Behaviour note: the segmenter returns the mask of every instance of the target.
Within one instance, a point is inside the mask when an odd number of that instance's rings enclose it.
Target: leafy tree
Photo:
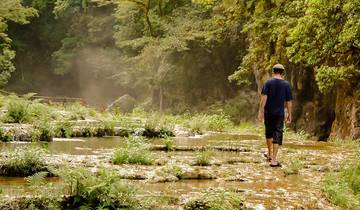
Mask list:
[[[7,35],[8,23],[9,21],[21,24],[25,24],[29,23],[29,18],[38,15],[35,9],[29,7],[25,7],[22,5],[20,0],[2,0],[0,3],[0,86],[5,85],[10,77],[11,73],[15,70],[15,68],[12,62],[15,56],[15,51],[11,50],[11,45],[12,39]]]

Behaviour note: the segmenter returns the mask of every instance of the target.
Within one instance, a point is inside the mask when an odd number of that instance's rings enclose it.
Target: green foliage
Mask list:
[[[151,153],[148,149],[148,145],[145,143],[143,138],[137,137],[130,137],[125,139],[124,140],[124,145],[120,148],[115,151],[114,156],[112,162],[115,164],[134,164],[147,165],[151,165],[155,162],[154,161],[151,157]]]
[[[0,86],[4,86],[7,82],[15,68],[12,62],[15,56],[15,51],[11,50],[10,47],[12,41],[7,34],[8,24],[9,21],[21,24],[25,24],[29,23],[28,19],[32,17],[37,15],[36,9],[24,7],[21,0],[2,0],[0,4],[0,9],[1,7],[0,14]]]
[[[17,147],[14,149],[10,149],[6,151],[0,160],[0,174],[6,176],[29,176],[41,171],[47,171],[46,164],[44,159],[46,154],[45,150],[39,147],[30,145],[31,146],[27,146]]]
[[[238,194],[231,192],[226,191],[225,189],[219,188],[209,188],[201,195],[194,198],[193,198],[186,203],[184,207],[185,210],[199,210],[206,209],[210,210],[211,209],[217,210],[238,209],[242,209],[243,207],[243,200]]]
[[[34,127],[31,134],[31,139],[33,142],[38,141],[44,141],[51,142],[54,136],[54,130],[53,126],[51,126],[50,122],[46,120],[42,120],[35,122],[33,125]]]
[[[135,198],[136,189],[123,181],[119,177],[115,172],[105,169],[101,169],[95,174],[83,168],[79,168],[77,169],[65,169],[54,171],[64,183],[64,193],[69,196],[62,203],[64,206],[83,209],[84,208],[99,209],[116,208],[134,208],[139,204]]]
[[[310,135],[303,130],[299,130],[296,132],[294,132],[294,131],[287,127],[285,127],[284,130],[284,134],[285,138],[286,138],[298,141],[303,141],[309,139]]]
[[[165,136],[165,138],[163,140],[164,146],[165,144],[166,151],[174,151],[175,149],[175,145],[174,141],[171,137],[167,136]]]
[[[239,95],[234,98],[227,100],[224,102],[218,102],[211,105],[207,108],[207,111],[213,114],[217,114],[220,115],[229,119],[236,124],[240,123],[241,122],[252,121],[256,115],[257,111],[258,111],[256,106],[253,105],[257,103],[257,96],[254,95],[254,93],[240,92]],[[226,125],[231,127],[231,124]]]
[[[8,142],[12,141],[13,137],[11,134],[12,133],[6,132],[5,131],[3,128],[0,128],[0,141],[4,142]]]
[[[324,177],[322,185],[322,189],[325,193],[330,202],[336,205],[340,206],[344,208],[352,208],[355,206],[359,206],[360,204],[360,162],[358,159],[354,162],[352,162],[341,169],[340,172],[330,172]]]
[[[43,120],[52,120],[58,117],[54,112],[53,108],[47,105],[40,103],[40,101],[36,100],[31,101],[30,99],[34,94],[30,94],[20,97],[13,95],[6,97],[5,104],[6,104],[7,112],[3,120],[8,123],[31,123]]]
[[[19,123],[28,122],[30,119],[30,115],[28,111],[29,103],[26,99],[15,97],[17,96],[11,96],[8,101],[7,108],[8,112],[6,114],[5,118],[5,122],[14,123]]]
[[[286,176],[287,175],[296,175],[300,173],[300,170],[304,168],[304,164],[303,163],[299,158],[300,157],[288,157],[284,162],[284,167],[282,168]]]
[[[214,131],[224,131],[224,129],[229,128],[233,126],[233,124],[230,120],[229,117],[223,114],[219,115],[212,115],[208,116],[208,129]]]
[[[190,119],[189,120],[186,124],[186,125],[190,130],[193,133],[197,134],[201,134],[206,130],[207,124],[207,116],[205,115],[198,115],[200,114],[196,115]]]
[[[62,122],[57,122],[56,126],[55,124],[54,132],[56,137],[70,138],[71,137],[73,133],[73,128],[72,130],[73,123],[72,123],[69,121],[60,121]]]
[[[196,152],[195,157],[195,165],[203,166],[207,166],[211,165],[211,160],[213,156],[213,151],[209,150],[203,150],[205,151],[200,151]]]

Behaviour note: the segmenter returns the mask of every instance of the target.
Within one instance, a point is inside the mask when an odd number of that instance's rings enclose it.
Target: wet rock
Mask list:
[[[169,174],[165,176],[154,176],[149,179],[150,182],[158,183],[161,182],[174,182],[179,181],[179,178],[173,175]]]
[[[256,204],[258,205],[254,206],[254,209],[257,210],[266,210],[266,208],[261,204]]]
[[[225,178],[224,181],[231,181],[244,182],[248,182],[250,181],[242,176],[238,175],[235,176],[233,176]]]
[[[190,170],[186,171],[182,174],[181,179],[216,179],[217,177],[211,170],[198,168],[193,168]]]
[[[131,96],[127,94],[122,96],[116,100],[107,107],[107,111],[111,111],[118,110],[125,113],[130,112],[134,109],[136,100]]]
[[[175,125],[174,130],[173,132],[175,136],[180,137],[189,137],[191,134],[191,132],[187,129],[182,126],[178,125]]]

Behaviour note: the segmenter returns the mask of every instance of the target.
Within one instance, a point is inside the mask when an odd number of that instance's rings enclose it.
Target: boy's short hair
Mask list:
[[[285,70],[284,66],[281,64],[278,64],[274,65],[272,69],[273,71],[273,73],[278,74],[283,74]]]

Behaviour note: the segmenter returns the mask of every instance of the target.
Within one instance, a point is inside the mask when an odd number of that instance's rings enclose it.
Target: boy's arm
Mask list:
[[[267,95],[265,95],[261,94],[259,106],[258,116],[258,120],[261,121],[262,121],[262,120],[264,116],[264,110],[266,103],[267,99]]]
[[[291,100],[286,102],[287,114],[286,123],[291,123],[292,119],[292,102]]]

